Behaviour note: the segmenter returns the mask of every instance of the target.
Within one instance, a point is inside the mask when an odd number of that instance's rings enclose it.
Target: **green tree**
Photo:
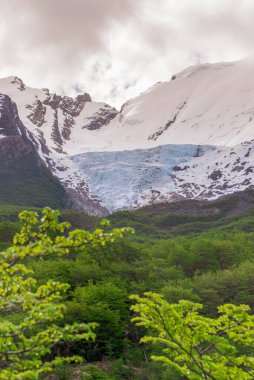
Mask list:
[[[185,378],[192,380],[206,379],[211,380],[248,380],[254,378],[254,359],[253,355],[254,331],[254,316],[249,314],[250,308],[246,305],[237,306],[228,304],[218,307],[219,317],[212,319],[199,314],[203,305],[183,300],[176,304],[170,304],[158,294],[152,293],[145,293],[145,297],[134,296],[130,297],[137,302],[131,309],[139,315],[132,319],[135,323],[148,329],[148,335],[142,338],[141,342],[150,342],[161,347],[160,354],[152,356],[154,360],[159,361],[172,368]]]
[[[74,249],[81,247],[92,246],[92,247],[103,246],[121,237],[132,230],[126,228],[113,230],[105,233],[100,227],[92,233],[81,230],[75,230],[67,233],[66,229],[71,226],[67,223],[58,221],[59,212],[47,208],[42,211],[41,217],[35,212],[29,212],[25,211],[20,214],[21,230],[14,236],[13,245],[5,251],[0,253],[0,378],[9,380],[22,379],[38,379],[40,374],[51,371],[53,367],[60,365],[64,362],[77,361],[81,359],[75,356],[63,358],[52,354],[52,348],[58,344],[66,341],[85,340],[93,340],[95,336],[94,329],[97,325],[93,323],[75,323],[71,325],[60,326],[60,320],[64,317],[65,306],[62,302],[62,296],[68,290],[68,285],[49,280],[46,284],[38,286],[32,272],[24,263],[30,258],[37,258],[52,255],[60,256],[67,255]]]
[[[118,356],[122,352],[125,341],[124,336],[129,318],[129,312],[127,292],[120,284],[116,285],[110,279],[95,283],[89,282],[87,286],[83,287],[77,287],[73,293],[73,297],[72,301],[67,303],[67,321],[70,322],[74,321],[87,322],[92,320],[99,324],[98,328],[96,330],[96,343],[87,357],[88,360],[96,360],[101,359],[103,355],[111,356]]]

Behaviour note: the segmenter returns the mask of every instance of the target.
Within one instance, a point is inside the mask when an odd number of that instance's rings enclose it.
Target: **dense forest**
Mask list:
[[[82,340],[59,344],[54,347],[51,355],[58,354],[65,356],[79,355],[84,359],[84,363],[75,365],[63,364],[46,378],[62,380],[75,379],[85,379],[118,380],[125,379],[150,380],[167,379],[178,380],[183,379],[177,370],[152,360],[150,356],[160,352],[160,344],[141,343],[140,339],[145,335],[145,326],[137,326],[132,320],[134,315],[133,306],[134,301],[129,297],[134,294],[141,296],[146,292],[159,293],[168,304],[175,304],[182,300],[202,304],[201,316],[209,318],[217,318],[219,305],[230,303],[237,305],[246,304],[254,309],[254,193],[250,191],[208,203],[193,201],[184,201],[173,204],[152,205],[133,212],[123,211],[108,216],[109,223],[103,222],[103,231],[110,232],[112,228],[132,227],[135,231],[133,235],[129,229],[125,235],[108,241],[104,244],[73,247],[66,256],[32,257],[25,259],[26,266],[33,270],[33,275],[40,286],[52,279],[70,285],[63,301],[67,307],[64,320],[59,321],[60,326],[73,323],[84,324],[94,322],[98,324],[95,330],[96,337],[94,341]],[[0,208],[0,247],[3,251],[10,246],[14,235],[21,227],[18,215],[24,207],[2,204]],[[71,224],[69,230],[78,228],[93,231],[100,226],[101,220],[73,210],[61,210],[60,222],[67,221]],[[28,209],[40,213],[40,209]]]

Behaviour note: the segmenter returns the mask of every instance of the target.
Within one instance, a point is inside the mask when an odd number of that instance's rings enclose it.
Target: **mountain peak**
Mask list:
[[[11,84],[16,86],[20,91],[24,91],[26,88],[26,87],[23,81],[19,77],[15,76],[11,76],[4,78],[4,79]]]
[[[233,62],[229,62],[209,63],[204,63],[190,66],[183,70],[173,75],[174,79],[182,79],[187,78],[200,73],[201,72],[208,70],[214,70],[219,71],[217,70],[222,70],[225,68],[232,66],[236,64],[241,61],[231,61]]]

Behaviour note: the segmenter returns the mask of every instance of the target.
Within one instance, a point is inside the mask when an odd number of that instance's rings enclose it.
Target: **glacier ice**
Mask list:
[[[142,197],[152,192],[167,193],[173,191],[175,186],[172,177],[173,169],[178,165],[186,162],[196,155],[199,145],[186,144],[180,145],[169,144],[149,149],[141,149],[126,151],[98,152],[88,152],[70,157],[76,164],[80,171],[84,172],[90,192],[94,196],[111,212],[114,211],[142,205]]]

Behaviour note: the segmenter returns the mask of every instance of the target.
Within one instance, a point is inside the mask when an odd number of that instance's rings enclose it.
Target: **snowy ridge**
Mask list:
[[[167,144],[189,144],[229,146],[236,145],[254,138],[254,85],[250,79],[254,74],[254,64],[251,59],[228,64],[199,65],[188,69],[176,75],[168,82],[157,84],[144,93],[128,102],[123,106],[118,119],[112,121],[102,137],[104,145],[99,146],[98,150],[113,150],[147,148]],[[110,141],[107,149],[105,147],[105,141]]]

